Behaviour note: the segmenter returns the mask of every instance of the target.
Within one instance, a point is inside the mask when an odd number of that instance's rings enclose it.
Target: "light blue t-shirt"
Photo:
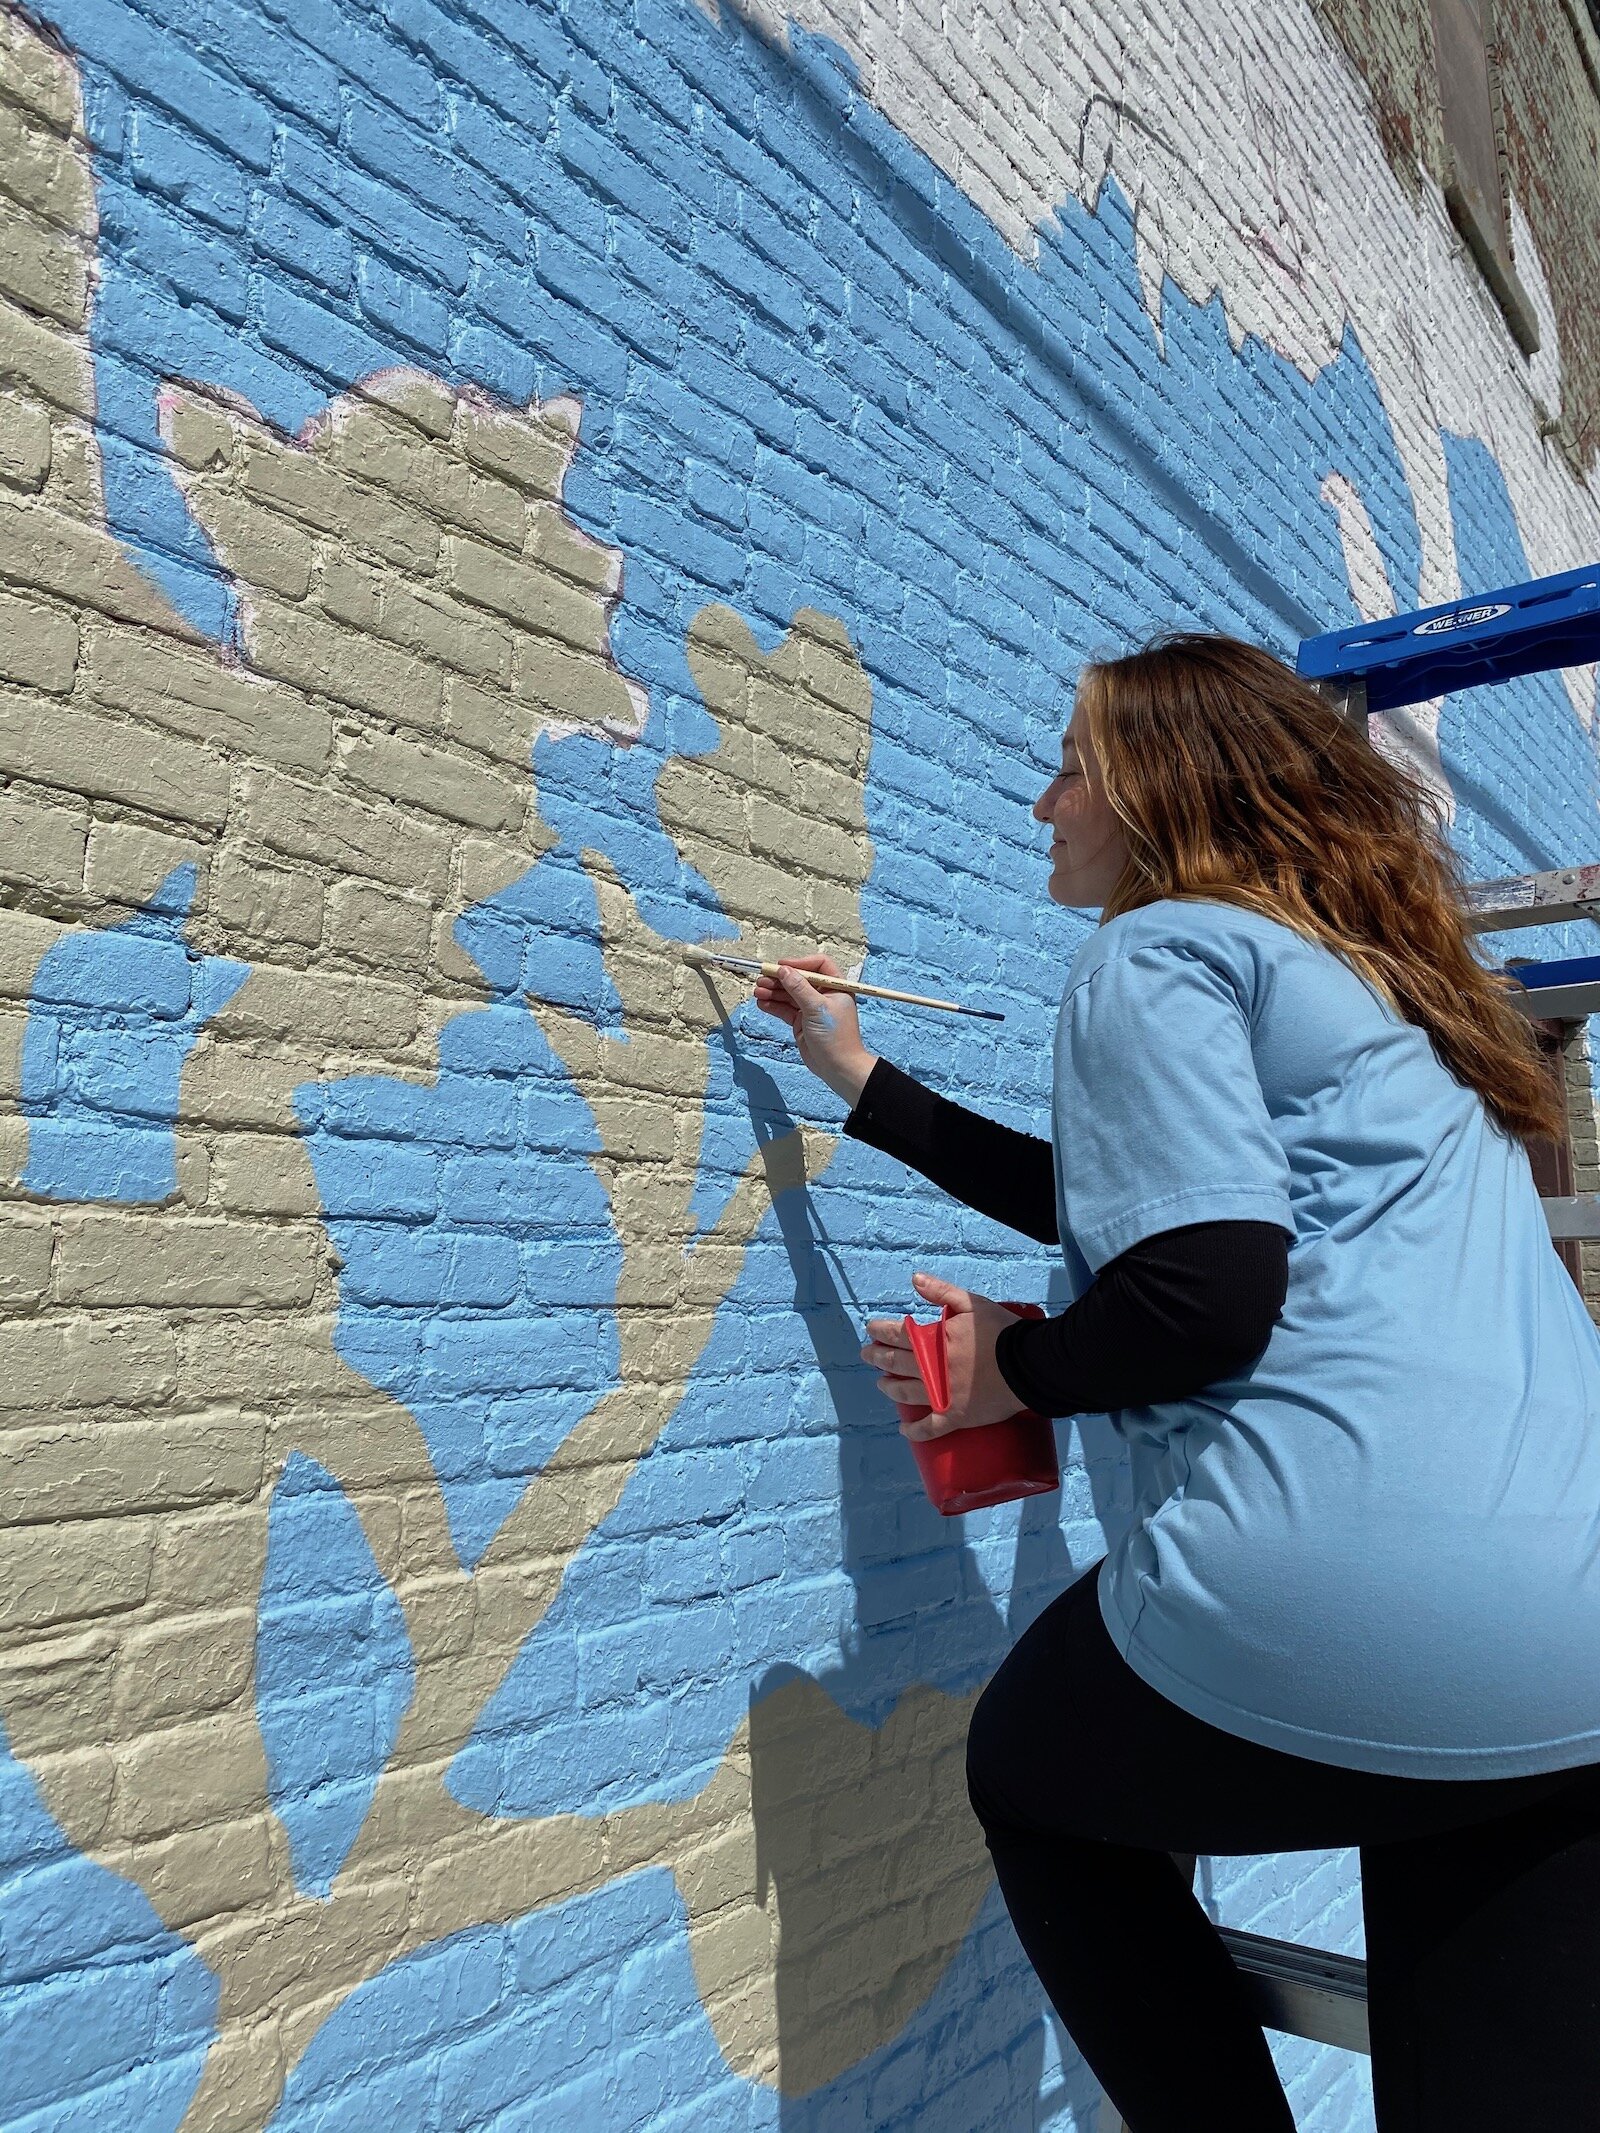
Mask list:
[[[1525,1151],[1442,1066],[1425,1032],[1401,1019],[1340,958],[1273,919],[1217,902],[1168,899],[1105,921],[1074,956],[1055,1031],[1053,1138],[1062,1247],[1075,1296],[1102,1266],[1144,1237],[1182,1225],[1230,1218],[1273,1222],[1291,1234],[1287,1302],[1262,1356],[1191,1398],[1124,1410],[1113,1418],[1130,1447],[1135,1518],[1098,1577],[1101,1614],[1129,1665],[1167,1699],[1232,1734],[1332,1764],[1398,1774],[1461,1779],[1513,1776],[1600,1761],[1600,1338],[1551,1243]]]

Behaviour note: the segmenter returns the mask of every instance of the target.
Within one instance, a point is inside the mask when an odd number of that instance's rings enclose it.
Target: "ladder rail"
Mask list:
[[[1363,1959],[1232,1928],[1216,1928],[1246,1988],[1255,2019],[1265,2028],[1364,2055],[1371,2055],[1367,2000],[1367,1965]],[[1108,2098],[1099,2113],[1097,2133],[1133,2133]]]

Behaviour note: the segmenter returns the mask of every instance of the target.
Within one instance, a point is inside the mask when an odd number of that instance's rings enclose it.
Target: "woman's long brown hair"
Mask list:
[[[1162,898],[1205,898],[1256,909],[1329,948],[1371,984],[1399,1015],[1426,1031],[1440,1059],[1459,1082],[1477,1091],[1496,1122],[1523,1141],[1560,1133],[1564,1115],[1529,1022],[1509,1002],[1514,982],[1489,971],[1473,955],[1462,879],[1428,790],[1420,780],[1369,745],[1326,698],[1268,652],[1226,635],[1186,633],[1165,636],[1137,653],[1086,667],[1078,692],[1107,799],[1123,826],[1129,857],[1102,920]]]

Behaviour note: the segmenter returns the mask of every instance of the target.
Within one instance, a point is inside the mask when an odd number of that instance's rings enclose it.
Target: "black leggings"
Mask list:
[[[1349,1770],[1256,1745],[1189,1715],[1144,1683],[1119,1656],[1099,1615],[1095,1566],[1046,1609],[1009,1654],[977,1704],[968,1741],[968,1785],[1016,1931],[1060,2018],[1132,2133],[1293,2133],[1294,2122],[1266,2045],[1223,1944],[1171,1857],[1360,1847],[1374,2091],[1378,2133],[1553,2133],[1600,2122],[1600,1766],[1501,1780],[1418,1779]]]

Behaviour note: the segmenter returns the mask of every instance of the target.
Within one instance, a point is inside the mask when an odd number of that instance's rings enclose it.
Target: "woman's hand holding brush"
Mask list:
[[[756,977],[753,996],[760,1007],[784,1022],[793,1031],[801,1061],[844,1101],[854,1105],[878,1057],[863,1046],[856,1003],[850,993],[816,990],[803,976],[807,970],[838,977],[845,975],[830,957],[816,954],[780,959],[780,978]]]

